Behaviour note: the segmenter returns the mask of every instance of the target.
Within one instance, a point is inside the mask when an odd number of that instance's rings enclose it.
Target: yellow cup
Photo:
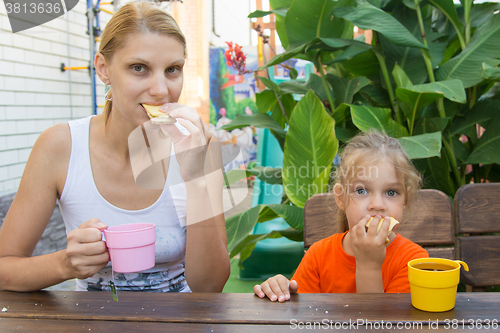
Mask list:
[[[451,260],[439,258],[421,258],[412,260],[408,264],[408,276],[410,284],[412,305],[416,308],[424,311],[433,312],[442,312],[450,310],[454,308],[456,298],[457,288],[460,278],[460,265],[462,265],[466,271],[469,271],[468,265],[464,262],[459,260]]]

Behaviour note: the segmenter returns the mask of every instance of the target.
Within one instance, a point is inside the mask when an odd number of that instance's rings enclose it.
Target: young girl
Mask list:
[[[173,18],[152,2],[126,3],[109,21],[102,35],[99,52],[94,61],[97,75],[110,89],[103,114],[56,125],[42,133],[33,148],[25,169],[18,191],[0,231],[0,290],[35,291],[76,277],[77,290],[109,290],[111,275],[108,252],[100,232],[110,226],[132,223],[148,222],[156,224],[155,267],[140,273],[114,274],[117,290],[186,292],[193,291],[221,292],[229,274],[230,268],[224,217],[222,207],[222,172],[204,173],[204,166],[208,160],[212,166],[221,164],[220,154],[212,144],[215,140],[194,110],[177,104],[183,86],[183,70],[186,54],[186,40]],[[176,152],[166,162],[165,177],[152,188],[141,187],[136,182],[133,163],[143,163],[134,159],[130,133],[141,128],[149,134],[162,132],[153,143]],[[51,216],[56,200],[60,205],[67,232],[67,249],[58,252],[35,257],[31,255]],[[163,105],[163,109],[177,120],[177,124],[153,126],[142,104]],[[180,174],[184,183],[166,186],[175,174]],[[149,162],[145,141],[145,164]]]
[[[385,244],[391,217],[401,222],[404,209],[411,204],[420,186],[420,175],[397,140],[379,132],[371,131],[354,137],[344,148],[334,188],[335,199],[339,209],[337,218],[340,222],[341,232],[313,244],[305,254],[291,281],[280,275],[271,278],[261,284],[254,287],[255,294],[262,298],[266,296],[272,301],[285,301],[290,299],[290,293],[361,293],[410,292],[407,271],[407,263],[414,258],[429,257],[424,249],[398,234],[391,232],[389,236],[389,245]],[[365,225],[371,217],[375,217],[367,229]],[[377,224],[382,221],[382,228],[377,233]]]

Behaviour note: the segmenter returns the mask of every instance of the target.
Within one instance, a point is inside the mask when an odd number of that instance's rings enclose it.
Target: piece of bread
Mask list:
[[[148,114],[153,124],[172,124],[176,122],[177,120],[169,115],[165,113],[164,113],[159,110],[160,106],[149,105],[147,104],[142,104],[143,108],[144,107]]]
[[[390,218],[391,220],[385,244],[388,244],[390,241],[388,237],[392,231],[393,229],[399,222],[395,219],[391,217]],[[383,219],[381,219],[377,227],[377,232],[381,229],[382,225]],[[375,217],[371,217],[369,221],[366,223],[366,227],[368,227],[373,219]]]

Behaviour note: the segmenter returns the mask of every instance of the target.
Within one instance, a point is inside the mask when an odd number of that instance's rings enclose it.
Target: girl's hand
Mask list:
[[[171,138],[174,145],[175,154],[180,167],[182,177],[185,182],[202,177],[211,172],[217,170],[216,166],[211,165],[211,162],[218,160],[207,155],[215,152],[211,152],[208,145],[213,138],[213,136],[196,111],[189,107],[176,103],[170,103],[161,107],[161,110],[166,112],[177,120],[189,133],[189,135],[183,134],[175,124],[165,125],[161,125]]]
[[[376,270],[380,270],[384,261],[386,253],[386,247],[385,242],[390,224],[390,218],[384,218],[382,226],[377,234],[377,228],[381,217],[376,215],[366,231],[366,224],[371,217],[372,216],[368,215],[361,219],[359,223],[351,229],[351,240],[354,254],[356,261],[357,268]]]
[[[266,296],[272,301],[277,301],[282,302],[286,301],[290,299],[290,293],[296,293],[298,289],[298,285],[295,280],[289,281],[287,278],[280,274],[275,276],[268,279],[260,285],[255,285],[253,290],[258,297],[263,298]]]
[[[101,231],[109,227],[96,218],[93,218],[79,225],[79,228],[72,231],[67,235],[66,266],[69,271],[69,275],[73,278],[85,279],[93,275],[106,266],[109,261],[109,254],[105,243],[102,239],[102,235]]]

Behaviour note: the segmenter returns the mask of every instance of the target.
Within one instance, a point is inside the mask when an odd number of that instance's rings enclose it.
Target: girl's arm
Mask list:
[[[384,219],[383,224],[379,232],[377,234],[377,228],[380,217],[375,217],[374,221],[370,225],[367,232],[365,225],[370,217],[368,216],[360,220],[358,224],[351,229],[350,233],[350,240],[356,261],[356,289],[357,293],[384,293],[384,289],[381,269],[385,258],[386,252],[385,240],[390,226],[390,218]]]
[[[89,221],[78,230],[73,231],[68,238],[68,249],[41,256],[31,257],[32,253],[42,234],[53,212],[58,195],[62,192],[67,171],[71,147],[69,128],[65,123],[53,127],[43,132],[35,143],[28,160],[17,192],[0,231],[0,290],[25,291],[32,291],[41,289],[75,277],[87,277],[92,275],[108,262],[104,243],[100,241],[102,235],[96,227],[97,221]]]

